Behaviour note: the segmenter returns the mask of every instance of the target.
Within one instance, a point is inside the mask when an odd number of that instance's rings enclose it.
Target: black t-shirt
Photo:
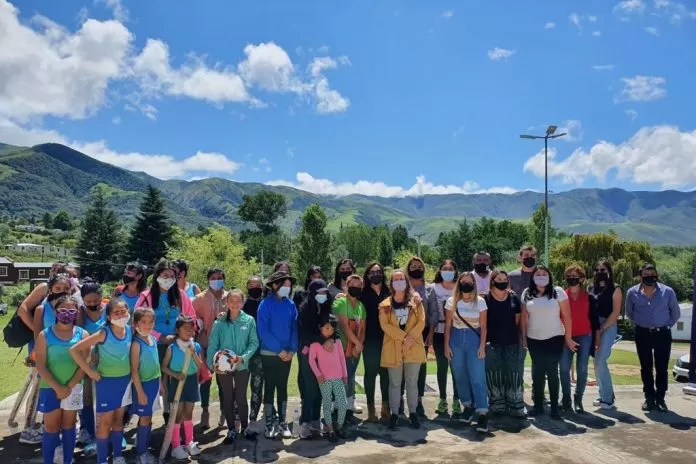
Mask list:
[[[247,298],[242,309],[245,313],[251,316],[256,320],[257,318],[258,308],[260,304],[261,300],[255,300]]]
[[[613,295],[618,285],[615,285],[613,289],[605,288],[595,288],[594,283],[588,287],[588,292],[590,303],[594,308],[593,308],[597,315],[602,318],[608,318],[613,311]]]
[[[381,328],[379,320],[379,304],[389,296],[389,292],[384,285],[379,295],[373,290],[372,286],[368,286],[364,290],[360,299],[365,307],[366,313],[366,337],[365,342],[367,343],[376,344],[381,346],[383,339],[384,333]]]
[[[519,341],[519,330],[515,320],[515,316],[521,313],[521,302],[519,297],[511,293],[505,301],[499,301],[489,294],[484,297],[488,308],[487,313],[487,341],[494,345],[516,345]]]
[[[392,298],[392,310],[395,314],[396,317],[399,322],[399,326],[401,330],[405,330],[406,325],[408,320],[408,314],[409,310],[407,306],[406,301],[401,302],[397,302],[396,300]]]

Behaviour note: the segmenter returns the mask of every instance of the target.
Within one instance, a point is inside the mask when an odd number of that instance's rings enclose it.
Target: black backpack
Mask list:
[[[22,348],[34,339],[33,331],[29,328],[19,316],[17,309],[12,317],[3,329],[4,340],[8,347],[13,348]]]

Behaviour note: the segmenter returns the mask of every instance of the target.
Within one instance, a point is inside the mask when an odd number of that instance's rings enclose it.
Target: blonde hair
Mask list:
[[[459,287],[460,284],[463,278],[468,276],[471,280],[473,285],[473,290],[469,293],[473,293],[474,297],[472,301],[473,309],[477,309],[478,305],[478,292],[475,278],[472,271],[465,271],[460,273],[457,280],[457,284],[453,291],[453,300],[455,307],[452,309],[456,310],[456,305],[460,300],[463,301],[462,295],[463,295]]]

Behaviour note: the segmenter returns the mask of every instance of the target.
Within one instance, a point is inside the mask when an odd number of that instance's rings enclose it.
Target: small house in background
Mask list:
[[[15,262],[5,257],[0,257],[0,283],[7,284],[17,284],[29,281],[33,279],[48,279],[52,265],[50,262]]]
[[[672,327],[671,331],[673,340],[678,341],[691,341],[691,335],[693,311],[693,307],[692,303],[682,303],[680,306],[681,316],[677,323]]]
[[[9,259],[5,257],[0,257],[0,284],[16,284],[16,274],[14,271],[14,263]]]

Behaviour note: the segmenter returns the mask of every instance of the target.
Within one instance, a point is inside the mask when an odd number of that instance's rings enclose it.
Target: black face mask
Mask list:
[[[495,282],[493,283],[494,287],[498,289],[499,290],[505,290],[508,288],[509,284],[509,282],[505,281],[507,282]]]
[[[480,274],[485,273],[488,269],[488,265],[485,263],[476,263],[474,266],[474,268],[475,272]]]
[[[409,271],[409,275],[411,278],[419,280],[423,278],[424,274],[424,270],[422,269],[415,269]]]
[[[50,303],[54,301],[63,296],[68,296],[68,293],[52,293],[48,295],[47,300]]]
[[[360,297],[362,294],[362,289],[359,287],[348,287],[348,293],[351,297],[356,298],[360,298]]]
[[[648,286],[654,286],[657,284],[658,278],[657,276],[647,276],[642,278],[642,281],[643,285]]]
[[[123,275],[122,278],[122,280],[125,285],[129,285],[131,283],[135,281],[135,278],[127,275]]]
[[[372,284],[377,285],[382,283],[384,278],[384,274],[378,273],[380,274],[372,274],[368,276],[368,279]]]
[[[256,299],[260,298],[262,295],[263,290],[261,288],[255,287],[253,288],[249,288],[248,290],[248,294],[249,298]]]
[[[470,293],[475,290],[473,289],[475,288],[473,284],[467,282],[459,284],[459,288],[462,293]]]
[[[531,268],[535,267],[536,262],[535,258],[527,257],[529,258],[524,258],[522,262],[525,267],[527,268]]]
[[[339,274],[340,278],[344,281],[350,276],[354,273],[351,271],[340,271]]]
[[[99,310],[100,309],[100,305],[86,305],[85,308],[90,311],[94,312]]]
[[[568,277],[567,279],[566,277],[566,283],[571,287],[579,285],[581,279],[577,278]]]
[[[595,274],[595,278],[597,281],[598,282],[604,282],[608,281],[609,277],[608,273],[604,272],[599,272]]]

